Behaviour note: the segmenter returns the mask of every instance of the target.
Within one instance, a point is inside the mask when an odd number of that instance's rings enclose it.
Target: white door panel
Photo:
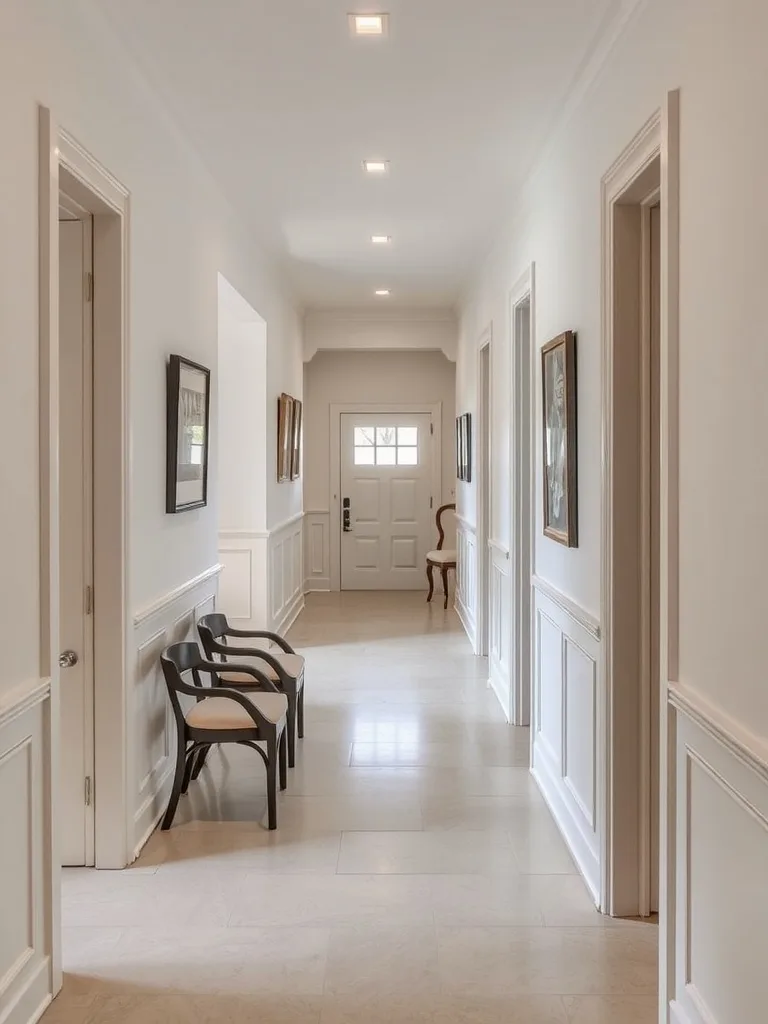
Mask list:
[[[341,415],[341,491],[342,495],[341,584],[343,590],[389,590],[426,589],[425,560],[427,551],[433,546],[431,500],[432,459],[431,416],[427,414],[345,414]],[[344,502],[348,502],[348,527],[344,525]]]
[[[86,274],[91,272],[91,220],[66,220],[59,224],[60,244],[59,278],[60,290],[59,328],[60,344],[59,455],[60,505],[60,650],[75,655],[75,663],[61,668],[61,763],[58,817],[61,860],[64,865],[93,864],[93,822],[91,809],[87,805],[86,778],[92,777],[93,733],[92,646],[87,589],[91,583],[91,552],[92,488],[90,467],[92,386],[91,337],[91,303],[86,291]]]

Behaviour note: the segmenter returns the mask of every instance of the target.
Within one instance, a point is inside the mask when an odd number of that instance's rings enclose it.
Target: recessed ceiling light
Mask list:
[[[384,175],[388,173],[389,169],[389,162],[380,160],[363,160],[363,166],[365,171],[370,174],[379,175]]]
[[[385,245],[391,242],[391,236],[385,235],[371,235],[371,242],[375,245]]]
[[[388,297],[391,293],[389,289],[379,289],[374,292],[377,297]]]
[[[350,14],[349,18],[350,30],[353,36],[362,37],[381,37],[386,35],[388,30],[388,15],[383,13],[378,14]]]

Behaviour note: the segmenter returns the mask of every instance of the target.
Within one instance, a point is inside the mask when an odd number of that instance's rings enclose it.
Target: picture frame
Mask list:
[[[466,482],[471,482],[472,477],[471,454],[472,433],[471,426],[471,413],[465,413],[456,418],[456,451],[457,479]]]
[[[278,399],[278,425],[277,438],[278,442],[277,463],[277,479],[279,483],[291,480],[293,444],[293,408],[294,398],[283,392]]]
[[[578,547],[577,512],[577,427],[576,334],[567,330],[545,345],[541,351],[543,434],[542,458],[543,500],[543,533],[549,538],[568,547]]]
[[[210,369],[177,354],[171,354],[167,366],[167,394],[166,401],[167,423],[166,450],[166,514],[176,514],[207,506],[210,403]]]
[[[291,466],[290,477],[292,481],[300,477],[302,425],[303,407],[302,401],[294,398],[292,411],[291,448]]]

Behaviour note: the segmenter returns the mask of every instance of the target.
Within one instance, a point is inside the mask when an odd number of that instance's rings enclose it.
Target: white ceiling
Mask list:
[[[227,195],[240,207],[263,243],[284,265],[299,300],[308,308],[376,305],[453,306],[476,265],[492,243],[501,211],[506,210],[568,94],[568,90],[621,0],[382,0],[382,7],[352,0],[99,0],[101,5]],[[347,13],[379,11],[391,14],[388,39],[351,39]],[[392,162],[389,177],[373,180],[361,171],[364,158],[383,158]],[[373,247],[369,240],[374,232],[393,236],[391,247]],[[378,287],[392,288],[390,300],[372,298]]]

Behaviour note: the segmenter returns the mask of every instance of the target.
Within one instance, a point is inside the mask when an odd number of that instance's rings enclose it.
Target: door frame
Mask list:
[[[660,565],[659,582],[660,626],[660,699],[659,756],[660,847],[659,902],[664,910],[674,901],[674,830],[674,794],[668,794],[668,686],[677,677],[678,623],[678,458],[679,220],[679,91],[667,93],[662,108],[656,111],[601,180],[602,241],[602,374],[601,669],[604,681],[598,708],[598,823],[602,840],[600,910],[613,916],[640,912],[643,896],[641,876],[646,872],[648,851],[639,856],[617,820],[617,810],[625,815],[625,822],[636,822],[636,837],[641,845],[649,840],[649,819],[642,823],[642,808],[650,806],[650,775],[643,757],[634,755],[647,740],[648,723],[638,721],[637,700],[647,706],[649,673],[640,674],[640,691],[615,685],[613,670],[615,664],[613,535],[614,531],[614,340],[623,329],[616,316],[615,289],[626,284],[615,277],[614,211],[657,160],[660,168],[661,230],[660,439]],[[663,913],[660,952],[660,1004],[665,1005],[675,944],[674,919]],[[649,570],[647,550],[641,553],[641,580]],[[636,321],[629,329],[639,330]]]
[[[93,454],[94,369],[93,358],[94,346],[93,295],[87,300],[90,309],[87,341],[83,354],[82,393],[84,416],[82,443],[83,467],[83,490],[86,497],[83,531],[83,562],[84,576],[93,595],[94,555],[93,547],[94,533],[93,507],[94,491]],[[84,723],[84,764],[86,777],[91,779],[92,792],[95,778],[95,737],[94,718],[95,702],[94,679],[94,616],[87,611],[85,619],[83,661],[84,665],[85,708]],[[86,240],[82,259],[93,279],[94,261],[94,216],[66,193],[67,181],[60,173],[60,209],[64,199],[77,224],[83,227],[85,216],[89,221],[90,231],[84,233]],[[85,866],[95,866],[95,802],[92,797],[85,803]]]
[[[341,592],[341,418],[342,414],[430,414],[433,429],[430,438],[431,478],[431,490],[435,514],[442,501],[442,401],[432,403],[338,403],[330,405],[330,463],[329,470],[331,486],[330,521],[330,592]]]
[[[494,347],[493,322],[490,322],[481,333],[477,343],[476,368],[476,398],[477,420],[474,460],[477,481],[476,490],[477,509],[476,514],[477,549],[476,584],[477,606],[475,610],[476,632],[476,656],[481,657],[490,657],[490,638],[491,596],[490,592],[493,530],[491,520],[493,505],[492,435]],[[488,397],[484,396],[482,378],[483,352],[488,349]],[[487,429],[488,464],[487,481],[482,447]]]
[[[97,681],[94,712],[95,806],[95,866],[122,869],[131,859],[129,820],[132,810],[128,794],[129,736],[128,679],[129,511],[129,192],[58,124],[49,108],[39,109],[39,287],[40,417],[40,568],[41,674],[51,679],[50,717],[46,726],[49,758],[45,805],[46,869],[50,882],[46,911],[52,955],[53,992],[61,988],[60,923],[60,872],[56,819],[58,806],[57,771],[60,747],[59,636],[59,510],[58,449],[59,327],[58,323],[59,255],[59,191],[66,177],[65,192],[94,215],[94,454],[94,676]]]
[[[510,344],[511,404],[510,429],[510,509],[511,597],[511,725],[530,726],[533,674],[534,601],[532,582],[535,570],[535,514],[536,424],[535,361],[532,354],[537,351],[535,336],[535,264],[531,263],[516,282],[508,296]],[[529,324],[527,352],[519,333],[518,311],[527,301],[529,308]],[[528,443],[524,451],[515,441],[524,435],[524,425],[528,431]]]

